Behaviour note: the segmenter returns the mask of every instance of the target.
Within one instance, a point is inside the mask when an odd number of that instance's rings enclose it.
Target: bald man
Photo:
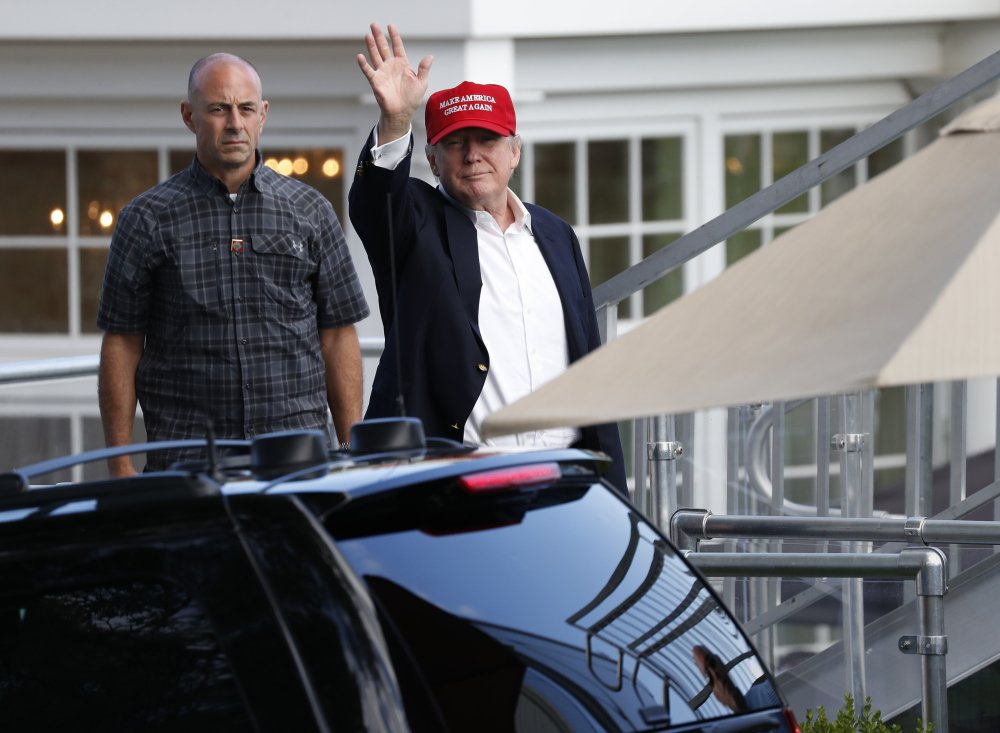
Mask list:
[[[244,439],[279,430],[319,429],[329,436],[330,416],[338,439],[346,442],[350,425],[361,418],[362,376],[360,348],[355,326],[369,311],[338,220],[330,202],[315,189],[263,166],[258,146],[269,108],[257,70],[246,59],[219,52],[196,61],[190,72],[187,97],[180,104],[181,118],[196,140],[196,156],[188,168],[137,197],[122,209],[112,239],[97,320],[103,333],[98,383],[100,409],[106,442],[110,447],[129,444],[138,402],[150,441],[203,438],[211,426],[217,438]],[[154,472],[205,455],[203,450],[150,452],[144,469]],[[112,476],[128,476],[136,471],[130,457],[109,459]]]

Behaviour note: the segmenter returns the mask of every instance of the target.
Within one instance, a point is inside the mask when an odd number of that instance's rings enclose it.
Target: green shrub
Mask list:
[[[823,707],[818,707],[815,716],[811,709],[806,711],[805,721],[800,724],[801,733],[901,733],[901,727],[895,724],[887,724],[882,720],[880,710],[873,711],[871,698],[867,697],[860,714],[856,711],[853,697],[846,693],[844,705],[833,720],[829,720]],[[915,733],[932,733],[932,725],[925,726],[919,719]]]

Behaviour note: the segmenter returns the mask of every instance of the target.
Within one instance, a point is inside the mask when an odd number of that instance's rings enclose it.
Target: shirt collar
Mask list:
[[[531,233],[531,215],[522,202],[512,190],[507,188],[507,202],[514,214],[513,227]],[[462,212],[475,224],[483,217],[490,216],[485,212],[468,208],[453,197],[439,184],[438,189],[444,198],[455,207]]]
[[[258,149],[255,153],[255,167],[247,181],[240,186],[240,193],[251,187],[261,193],[273,190],[274,181],[270,177],[274,172],[263,164],[263,159]],[[228,197],[229,191],[225,185],[202,166],[195,155],[188,169],[193,180],[207,193],[220,191]]]

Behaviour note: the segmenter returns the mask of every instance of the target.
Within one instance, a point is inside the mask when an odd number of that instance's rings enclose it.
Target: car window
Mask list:
[[[0,730],[187,731],[252,730],[233,676],[205,615],[181,588],[161,581],[133,581],[49,591],[0,600]]]
[[[601,730],[659,725],[681,726],[782,705],[763,666],[735,619],[725,609],[714,592],[640,516],[607,492],[594,489],[575,499],[508,516],[510,522],[473,523],[465,530],[451,523],[448,532],[393,526],[393,531],[343,539],[339,546],[365,580],[408,656],[417,662],[446,719],[458,729],[480,717],[517,722],[515,730]]]

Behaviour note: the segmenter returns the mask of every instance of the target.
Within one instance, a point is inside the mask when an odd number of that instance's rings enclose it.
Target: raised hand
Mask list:
[[[362,72],[368,80],[380,109],[378,128],[378,144],[384,144],[407,134],[413,117],[421,105],[428,86],[429,72],[434,57],[428,56],[420,61],[415,72],[410,66],[401,37],[393,23],[387,26],[388,40],[378,25],[373,23],[370,32],[364,36],[369,56],[358,54],[357,59]]]

